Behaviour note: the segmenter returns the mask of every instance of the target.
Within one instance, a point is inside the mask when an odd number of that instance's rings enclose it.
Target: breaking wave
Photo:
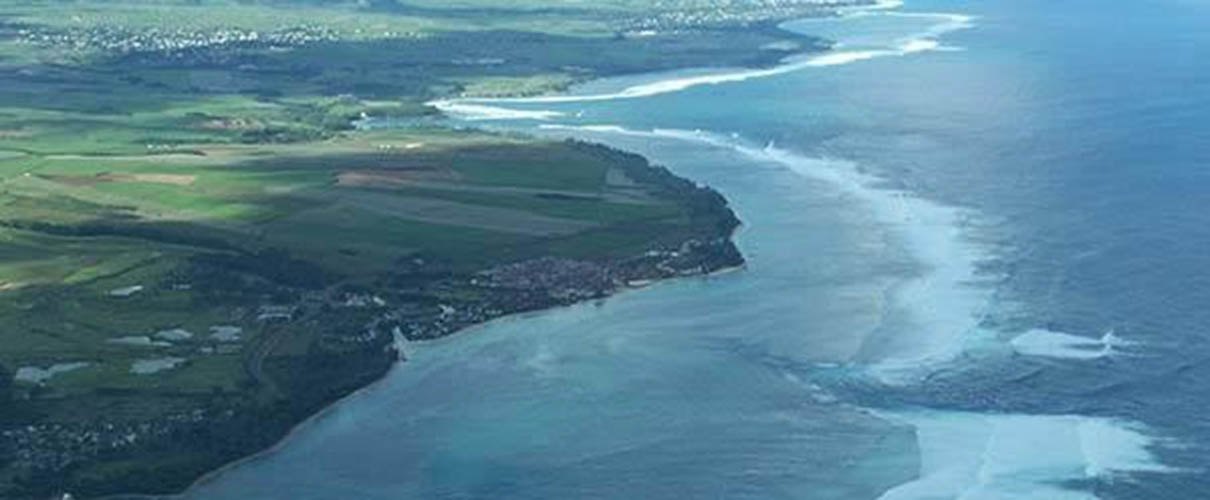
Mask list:
[[[1113,419],[1073,416],[1021,415],[926,411],[909,413],[884,413],[881,417],[915,426],[921,457],[920,478],[887,491],[878,500],[1028,500],[1044,498],[1050,500],[1096,500],[1096,496],[1089,492],[1064,487],[1063,483],[1092,480],[1113,480],[1118,474],[1136,472],[1164,472],[1168,469],[1158,463],[1150,451],[1155,441],[1136,425]]]
[[[770,77],[812,68],[839,66],[882,57],[904,56],[922,52],[955,49],[941,44],[936,38],[948,33],[973,27],[974,18],[966,15],[943,13],[907,13],[888,11],[899,6],[902,2],[881,2],[871,7],[842,11],[841,16],[859,16],[882,15],[932,18],[941,21],[925,30],[901,39],[886,47],[857,48],[847,49],[842,43],[837,45],[837,49],[817,54],[789,58],[782,64],[771,68],[724,71],[716,73],[666,79],[632,86],[611,93],[505,98],[469,98],[433,101],[429,104],[461,119],[472,120],[536,119],[544,120],[561,116],[561,112],[545,110],[532,111],[512,110],[490,105],[519,104],[550,104],[603,101],[641,98],[677,92],[704,85],[716,85]]]
[[[1060,500],[1096,500],[1096,495],[1064,486],[1068,482],[1114,479],[1118,474],[1136,472],[1165,472],[1150,450],[1159,443],[1138,424],[1116,419],[1071,415],[992,414],[936,410],[877,412],[879,417],[915,427],[921,458],[920,478],[887,491],[878,500],[1023,500],[1041,498]],[[761,147],[745,144],[738,139],[700,131],[665,129],[641,131],[614,125],[575,126],[547,124],[541,129],[571,133],[615,134],[696,142],[710,147],[727,148],[759,161],[777,163],[799,174],[828,183],[868,205],[887,229],[899,233],[915,257],[925,263],[927,270],[897,288],[891,305],[913,322],[884,325],[892,331],[872,333],[867,342],[886,342],[883,332],[911,341],[898,343],[893,351],[871,360],[864,368],[885,383],[896,384],[914,379],[958,355],[981,320],[980,310],[989,302],[989,292],[970,285],[981,250],[962,237],[959,211],[903,192],[875,187],[878,178],[859,172],[850,161],[810,158],[768,145]],[[1035,329],[1007,342],[1017,354],[1083,359],[1093,359],[1110,355],[1117,349],[1136,345],[1110,331],[1097,339]]]
[[[621,134],[678,139],[731,149],[754,160],[779,164],[802,176],[826,182],[856,199],[869,208],[876,222],[899,241],[921,265],[922,269],[889,292],[891,298],[883,322],[875,331],[867,332],[864,359],[852,360],[867,366],[868,371],[884,382],[909,382],[962,353],[965,342],[978,327],[990,298],[989,289],[975,286],[977,262],[985,252],[963,236],[962,221],[966,216],[960,209],[941,205],[906,192],[873,187],[881,179],[859,171],[854,163],[843,160],[807,157],[769,144],[763,147],[749,145],[738,140],[700,131],[659,129],[648,132],[632,130],[612,125],[574,126],[550,124],[541,129]]]
[[[670,129],[636,130],[617,125],[542,124],[540,129],[571,134],[610,134],[689,141],[734,151],[757,161],[780,165],[802,176],[831,184],[868,208],[875,222],[912,255],[921,268],[888,291],[887,311],[876,330],[864,333],[868,347],[851,364],[885,385],[905,385],[916,382],[990,337],[979,328],[992,301],[992,289],[979,286],[978,263],[990,253],[966,236],[966,223],[977,214],[924,199],[911,192],[880,187],[882,179],[862,172],[852,161],[830,158],[813,158],[771,144],[757,145],[744,140],[703,131]],[[1150,450],[1159,443],[1140,425],[1121,420],[1075,415],[996,414],[934,410],[878,412],[878,416],[915,427],[922,461],[919,478],[887,491],[879,500],[1022,500],[1026,499],[1087,500],[1097,498],[1092,493],[1067,487],[1082,481],[1111,481],[1120,473],[1166,471]],[[887,16],[921,18],[938,21],[927,29],[881,47],[846,47],[842,41],[833,51],[794,59],[774,68],[734,71],[667,79],[632,86],[610,93],[503,99],[474,99],[433,103],[441,109],[464,102],[481,105],[550,104],[641,98],[682,91],[693,87],[738,82],[809,69],[844,65],[879,58],[933,51],[962,50],[939,42],[943,35],[974,26],[974,17],[957,14],[899,12],[900,1],[883,1],[873,7],[841,11],[842,17]],[[1032,330],[998,342],[1000,354],[1084,361],[1121,354],[1135,345],[1110,332],[1098,339],[1045,330]]]

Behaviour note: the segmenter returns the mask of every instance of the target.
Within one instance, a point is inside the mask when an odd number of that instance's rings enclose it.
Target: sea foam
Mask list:
[[[525,110],[508,108],[457,100],[441,100],[428,103],[448,115],[458,119],[470,121],[505,120],[517,120],[521,119],[538,120],[548,120],[564,116],[562,112],[546,110]]]
[[[1063,483],[1078,481],[1112,481],[1124,474],[1135,472],[1164,472],[1169,470],[1158,463],[1150,450],[1159,443],[1136,424],[1112,419],[1079,416],[1009,415],[926,411],[906,413],[879,413],[881,417],[915,426],[921,457],[920,478],[887,491],[879,500],[931,500],[935,499],[1008,500],[1046,499],[1051,500],[1092,500],[1097,498],[1092,492],[1064,487]]]
[[[947,13],[906,13],[890,10],[900,7],[902,2],[880,2],[872,6],[845,10],[841,14],[845,16],[886,15],[937,19],[938,23],[921,32],[910,35],[884,47],[856,48],[830,51],[818,54],[788,58],[783,64],[766,69],[725,70],[709,74],[670,78],[631,86],[616,92],[578,95],[573,94],[514,98],[471,98],[432,101],[428,103],[461,119],[472,120],[535,119],[545,120],[562,116],[560,112],[548,110],[515,110],[498,106],[509,104],[550,104],[603,101],[642,98],[683,91],[695,87],[740,82],[753,79],[771,77],[812,68],[839,66],[883,57],[902,56],[929,51],[952,50],[957,48],[942,45],[936,38],[949,33],[974,26],[974,17]]]
[[[693,130],[633,130],[615,125],[584,126],[545,124],[541,129],[686,140],[733,150],[759,161],[775,163],[811,179],[827,182],[867,206],[878,224],[895,236],[923,267],[890,291],[889,319],[881,330],[869,333],[870,342],[888,345],[870,359],[856,360],[884,384],[910,383],[961,354],[971,340],[984,334],[979,327],[991,302],[991,290],[977,286],[977,264],[988,252],[966,237],[964,226],[973,213],[927,200],[906,191],[878,187],[881,179],[861,172],[853,162],[830,158],[813,158],[769,144],[762,147],[731,137]],[[1159,443],[1134,423],[1111,419],[1072,415],[1019,415],[932,411],[879,413],[881,417],[915,426],[922,462],[920,478],[887,491],[880,500],[1022,500],[1026,499],[1087,500],[1096,498],[1091,492],[1065,487],[1074,481],[1112,481],[1123,473],[1167,471],[1150,452]],[[776,68],[693,76],[633,86],[611,94],[546,97],[492,101],[498,103],[552,103],[637,98],[684,90],[696,86],[736,82],[818,67],[838,66],[881,57],[957,49],[940,44],[939,37],[974,25],[974,18],[958,14],[897,12],[898,2],[883,2],[881,10],[869,9],[844,13],[859,16],[882,15],[931,18],[939,21],[927,30],[902,39],[890,46],[859,49],[850,47],[789,62]],[[1066,358],[1107,356],[1130,344],[1110,333],[1098,339],[1038,330],[1013,338],[1008,344],[1017,354]]]
[[[1094,494],[1062,486],[1067,482],[1086,480],[1111,481],[1124,473],[1169,471],[1149,451],[1161,444],[1135,423],[1113,419],[1072,415],[989,414],[943,411],[878,412],[880,417],[915,427],[922,463],[920,478],[887,491],[879,500],[1021,500],[1043,498],[1050,500],[1094,500]],[[860,172],[846,161],[808,158],[770,145],[763,147],[747,145],[735,138],[699,131],[668,129],[634,130],[614,125],[578,126],[547,124],[541,129],[579,133],[598,133],[692,141],[713,147],[728,148],[758,160],[779,163],[800,174],[826,182],[868,203],[884,224],[903,235],[916,257],[929,265],[930,269],[898,288],[894,304],[916,321],[914,329],[890,332],[911,339],[910,345],[898,344],[897,351],[875,362],[871,370],[884,382],[895,384],[918,369],[926,369],[961,353],[966,336],[976,328],[990,292],[971,286],[980,250],[962,237],[958,210],[892,190],[873,187],[877,178]],[[1014,339],[1010,344],[1019,353],[1062,357],[1103,356],[1117,348],[1135,345],[1111,331],[1096,339],[1036,329]]]
[[[1121,339],[1111,330],[1099,338],[1092,338],[1041,329],[1033,329],[1015,337],[1009,342],[1015,352],[1022,355],[1072,359],[1098,359],[1121,353],[1121,348],[1134,345],[1134,343]]]
[[[889,298],[882,325],[872,332],[853,332],[866,335],[866,342],[872,346],[863,359],[852,360],[864,364],[870,373],[885,383],[908,383],[935,370],[937,366],[953,359],[963,352],[968,341],[978,329],[990,301],[990,289],[973,285],[981,278],[977,274],[977,263],[987,253],[965,237],[963,226],[968,214],[957,208],[945,206],[906,192],[875,187],[882,179],[859,171],[855,164],[845,160],[807,157],[770,144],[763,147],[754,146],[737,139],[701,131],[662,129],[647,131],[630,130],[613,125],[579,126],[547,124],[542,129],[620,134],[692,141],[720,148],[728,148],[755,160],[777,164],[805,177],[828,183],[868,207],[876,223],[899,241],[921,266],[920,271],[902,281],[888,293]]]

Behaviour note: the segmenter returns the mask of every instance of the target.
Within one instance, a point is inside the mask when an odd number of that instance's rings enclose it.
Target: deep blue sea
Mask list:
[[[193,499],[615,499],[749,498],[927,500],[1210,499],[1210,7],[1206,0],[987,0],[979,2],[925,1],[787,24],[787,28],[836,40],[837,50],[765,70],[696,71],[595,82],[559,98],[445,103],[446,111],[472,125],[589,139],[632,150],[725,194],[745,224],[736,237],[750,264],[739,272],[659,284],[599,302],[498,321],[439,341],[407,346],[411,358],[383,381],[304,426],[280,449],[193,488]]]

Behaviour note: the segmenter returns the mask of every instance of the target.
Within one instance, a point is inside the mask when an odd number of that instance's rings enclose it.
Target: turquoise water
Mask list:
[[[990,499],[1199,499],[1209,489],[1210,422],[1201,415],[1207,402],[1209,225],[1203,208],[1210,193],[1210,62],[1210,5],[1199,1],[1050,2],[929,2],[786,26],[840,41],[837,53],[793,61],[776,70],[693,72],[596,82],[568,98],[466,103],[449,110],[476,124],[587,138],[638,151],[726,194],[746,224],[736,237],[750,264],[737,273],[665,283],[591,304],[499,321],[440,341],[409,346],[410,360],[373,388],[337,406],[302,429],[281,449],[193,489],[189,498],[625,498]]]

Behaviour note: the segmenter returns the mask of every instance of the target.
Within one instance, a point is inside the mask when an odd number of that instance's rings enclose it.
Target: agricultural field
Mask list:
[[[380,377],[396,360],[395,340],[437,337],[494,317],[605,296],[621,283],[709,271],[743,262],[728,239],[738,222],[721,197],[632,155],[588,143],[548,141],[451,127],[426,101],[460,95],[519,95],[552,92],[589,78],[700,66],[762,66],[796,52],[826,49],[826,42],[779,31],[775,22],[842,3],[686,0],[650,2],[618,0],[588,4],[570,0],[413,2],[47,1],[0,4],[0,497],[39,497],[71,491],[78,497],[178,491],[209,470],[269,446],[295,424],[332,401]],[[365,117],[400,119],[407,127],[369,130],[356,126]]]
[[[0,160],[0,346],[0,363],[13,377],[13,406],[0,417],[12,422],[42,422],[91,429],[98,415],[125,423],[190,418],[203,408],[259,408],[280,400],[312,400],[295,392],[293,371],[313,360],[381,352],[390,342],[389,328],[374,329],[389,305],[475,304],[484,289],[448,285],[449,279],[510,262],[548,257],[605,262],[711,235],[723,212],[704,218],[674,190],[635,174],[636,169],[653,169],[637,159],[587,144],[543,141],[440,128],[348,133],[312,142],[254,144],[219,141],[226,131],[198,133],[215,141],[184,143],[151,154],[120,145],[123,131],[98,126],[96,136],[87,133],[25,137],[21,154]],[[65,483],[88,492],[91,468],[75,464]],[[62,458],[30,457],[26,461],[53,469]],[[173,117],[155,113],[136,118],[153,124],[173,121]],[[354,388],[364,374],[356,373],[342,384],[335,393]],[[391,287],[389,280],[411,280],[409,286]]]

